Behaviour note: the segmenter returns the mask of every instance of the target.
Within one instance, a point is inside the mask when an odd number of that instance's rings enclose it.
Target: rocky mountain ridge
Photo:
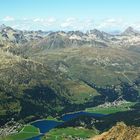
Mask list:
[[[140,45],[140,32],[136,30],[131,27],[128,27],[125,31],[118,35],[114,35],[95,29],[88,31],[85,33],[84,33],[81,31],[67,31],[69,32],[61,31],[52,32],[38,31],[24,31],[12,29],[13,28],[3,25],[1,25],[0,28],[0,46],[5,46],[5,42],[9,42],[10,45],[10,43],[13,45],[21,45],[28,44],[28,43],[33,47],[45,46],[50,49],[58,48],[75,47],[87,46],[91,47],[95,46],[100,47],[125,47],[136,46]],[[34,44],[33,42],[34,40]]]

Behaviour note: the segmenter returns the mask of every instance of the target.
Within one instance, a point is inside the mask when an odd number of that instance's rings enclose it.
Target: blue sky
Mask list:
[[[87,30],[92,28],[96,28],[109,31],[112,30],[121,30],[129,26],[133,26],[138,29],[140,29],[140,0],[0,0],[0,24],[5,24],[14,27],[14,28],[36,30],[40,29],[45,30]]]

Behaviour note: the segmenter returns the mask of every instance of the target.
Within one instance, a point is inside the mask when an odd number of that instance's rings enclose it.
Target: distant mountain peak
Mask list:
[[[130,26],[121,34],[126,35],[140,35],[140,32],[134,29],[134,28]]]
[[[5,24],[1,24],[3,25],[0,25],[0,31],[6,31],[10,30],[15,31],[14,29],[9,26],[6,26]]]
[[[102,39],[104,38],[103,34],[100,30],[96,29],[92,29],[94,30],[90,30],[88,33],[88,34],[92,34],[96,36],[97,38]]]
[[[88,31],[93,34],[101,34],[101,31],[97,29],[93,29],[93,30]]]
[[[108,39],[106,38],[112,36],[108,33],[101,31],[97,29],[92,29],[94,30],[90,30],[88,33],[88,34],[92,34],[96,36],[96,38],[104,40]]]
[[[134,32],[135,31],[133,27],[129,26],[125,31],[126,32]]]
[[[76,31],[70,31],[69,30],[68,35],[72,35],[83,36],[84,34],[84,33],[78,30]]]

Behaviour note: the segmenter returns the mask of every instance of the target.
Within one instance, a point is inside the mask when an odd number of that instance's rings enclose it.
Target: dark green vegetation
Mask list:
[[[28,138],[31,138],[40,134],[39,130],[33,126],[32,125],[28,125],[24,127],[20,132],[16,134],[12,134],[2,139],[3,140],[3,139],[6,140],[24,140]]]
[[[25,60],[18,56],[14,56],[11,54],[4,52],[1,51],[3,58],[2,56],[1,63],[1,75],[0,79],[1,85],[1,95],[0,93],[1,99],[0,104],[1,104],[0,108],[1,108],[1,114],[0,120],[1,118],[1,123],[7,120],[8,116],[18,118],[24,118],[28,117],[27,120],[31,117],[32,119],[32,115],[36,116],[42,116],[42,114],[46,114],[48,112],[58,113],[53,111],[53,108],[56,107],[58,111],[61,109],[63,103],[64,104],[69,101],[63,97],[67,96],[67,93],[65,96],[66,90],[64,86],[63,87],[63,91],[60,89],[61,85],[60,81],[62,81],[61,76],[57,76],[54,72],[52,72],[47,68],[41,64],[29,60]],[[60,92],[62,94],[59,96]]]
[[[51,116],[49,116],[45,119],[47,120],[50,120],[60,122],[64,122],[62,120],[55,118]]]
[[[98,134],[98,131],[94,130],[92,130],[84,128],[80,128],[76,127],[78,128],[70,127],[66,127],[68,128],[61,128],[57,129],[57,128],[52,130],[43,137],[42,140],[67,140],[65,139],[70,140],[72,138],[88,138],[93,137],[93,136]]]

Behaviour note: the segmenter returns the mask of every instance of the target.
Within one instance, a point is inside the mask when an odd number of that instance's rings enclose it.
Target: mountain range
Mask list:
[[[123,32],[119,34],[115,35],[110,34],[96,29],[90,30],[85,33],[84,33],[80,31],[70,31],[66,32],[62,31],[58,31],[54,32],[50,31],[47,32],[39,30],[40,31],[22,31],[13,29],[10,27],[3,25],[1,25],[0,28],[0,36],[1,46],[7,42],[16,44],[22,44],[22,45],[30,42],[31,41],[37,41],[32,44],[34,46],[47,46],[50,48],[59,48],[88,46],[93,47],[91,46],[105,47],[109,46],[114,47],[129,47],[133,46],[137,47],[139,45],[140,41],[140,32],[136,30],[131,27],[129,27]]]

